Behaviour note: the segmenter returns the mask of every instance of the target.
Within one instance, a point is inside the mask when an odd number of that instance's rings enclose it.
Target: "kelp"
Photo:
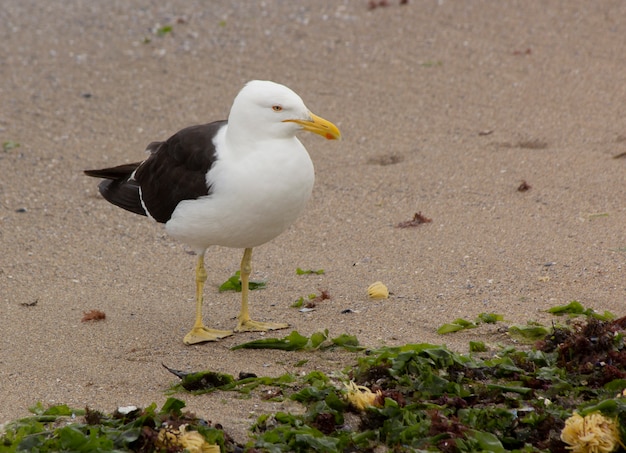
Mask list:
[[[261,415],[251,427],[251,441],[239,446],[221,429],[182,411],[185,403],[172,397],[158,413],[155,405],[106,415],[89,409],[78,411],[62,405],[46,409],[39,405],[33,408],[34,416],[11,423],[0,438],[0,451],[154,451],[164,425],[168,436],[198,431],[209,445],[219,445],[221,451],[274,452],[436,451],[449,453],[482,451],[497,452],[592,452],[599,445],[605,450],[623,447],[626,431],[626,349],[624,345],[626,318],[603,320],[584,309],[567,324],[554,326],[532,347],[475,345],[469,354],[456,353],[441,345],[422,343],[383,347],[356,352],[354,364],[330,375],[318,370],[302,376],[292,372],[275,378],[250,376],[234,377],[213,372],[185,373],[169,369],[181,379],[173,391],[190,391],[190,395],[207,391],[234,391],[250,395],[267,386],[278,390],[269,393],[273,400],[290,399],[304,406],[302,414],[282,412]],[[314,355],[324,345],[333,345],[327,331],[307,337],[293,332],[286,337],[254,346],[298,345],[293,349]]]

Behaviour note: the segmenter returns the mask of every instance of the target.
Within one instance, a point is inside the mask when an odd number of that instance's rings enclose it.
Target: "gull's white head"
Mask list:
[[[330,122],[311,113],[302,100],[295,92],[283,85],[274,82],[253,80],[247,83],[236,97],[232,105],[228,121],[229,134],[244,134],[256,140],[286,138],[293,138],[299,130],[304,130],[316,133],[328,139],[339,139],[341,135],[337,127]]]

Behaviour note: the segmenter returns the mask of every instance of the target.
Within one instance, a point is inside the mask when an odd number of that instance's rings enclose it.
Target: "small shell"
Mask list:
[[[134,411],[138,410],[137,406],[130,405],[132,406],[122,406],[118,407],[118,412],[123,415],[127,415]]]
[[[387,288],[382,282],[378,281],[368,286],[368,294],[370,298],[375,299],[387,299],[389,296],[389,292]]]

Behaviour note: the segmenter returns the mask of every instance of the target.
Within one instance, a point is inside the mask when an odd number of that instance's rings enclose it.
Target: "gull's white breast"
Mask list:
[[[302,212],[311,194],[314,181],[314,168],[307,151],[297,138],[272,140],[255,144],[255,149],[242,152],[225,151],[224,134],[219,134],[215,139],[218,159],[207,176],[207,181],[211,186],[211,195],[194,200],[183,200],[174,211],[172,217],[166,224],[166,229],[169,234],[199,251],[203,250],[212,245],[240,248],[256,247],[275,238],[290,226]]]

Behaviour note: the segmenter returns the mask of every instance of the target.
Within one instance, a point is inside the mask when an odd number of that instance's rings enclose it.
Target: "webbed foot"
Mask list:
[[[264,322],[249,320],[244,322],[240,321],[235,329],[234,328],[235,332],[251,332],[266,331],[284,329],[289,327],[289,324],[284,323]]]
[[[183,339],[184,343],[188,345],[201,343],[206,342],[218,341],[218,340],[229,336],[233,334],[233,332],[228,330],[228,331],[213,329],[208,328],[204,326],[199,326],[193,328]]]

